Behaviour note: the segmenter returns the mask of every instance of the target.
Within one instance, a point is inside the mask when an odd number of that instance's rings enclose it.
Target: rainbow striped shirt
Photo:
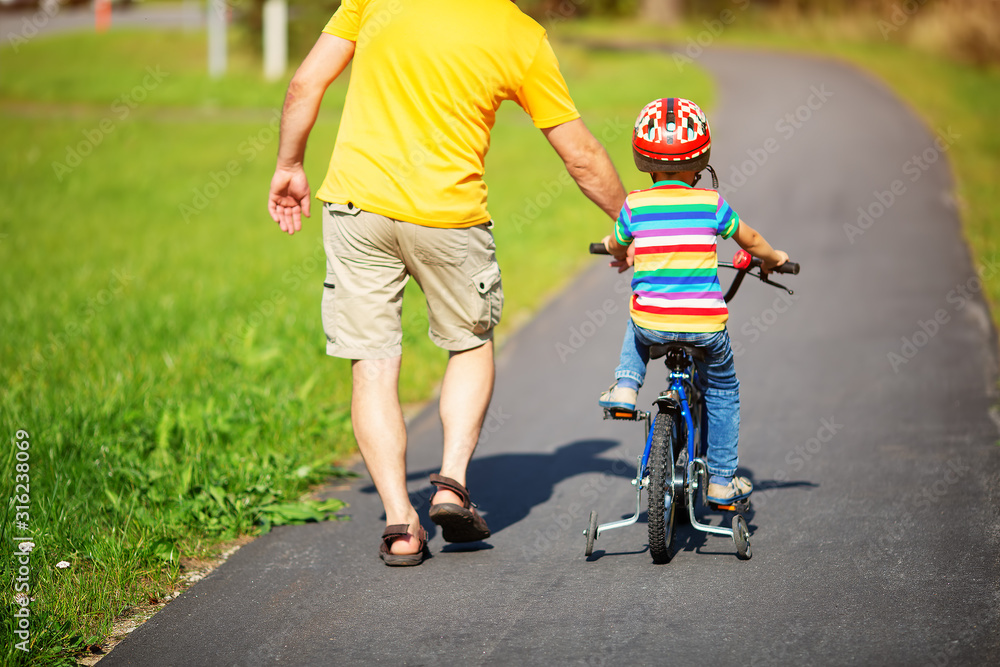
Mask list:
[[[659,181],[649,189],[630,192],[615,224],[615,237],[623,246],[635,241],[635,261],[632,285],[631,316],[637,326],[658,331],[704,333],[725,330],[728,314],[719,280],[716,248],[717,236],[729,239],[738,229],[739,218],[722,196],[714,190],[694,188],[679,181]]]

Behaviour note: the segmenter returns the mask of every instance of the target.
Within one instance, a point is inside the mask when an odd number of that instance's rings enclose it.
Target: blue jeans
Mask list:
[[[739,382],[735,373],[734,359],[727,330],[713,333],[682,333],[655,331],[636,326],[630,318],[616,372],[615,379],[630,378],[642,386],[645,377],[650,345],[678,342],[694,346],[705,351],[705,360],[696,362],[700,380],[699,387],[704,394],[707,414],[703,429],[707,429],[707,454],[709,474],[730,477],[735,474],[738,464],[739,406]]]

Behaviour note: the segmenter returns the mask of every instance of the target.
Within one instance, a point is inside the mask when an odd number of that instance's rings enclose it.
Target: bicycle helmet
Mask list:
[[[637,168],[644,172],[658,172],[701,171],[708,166],[711,148],[711,134],[706,116],[697,104],[684,98],[663,98],[652,101],[643,108],[636,121],[632,137],[633,156]]]

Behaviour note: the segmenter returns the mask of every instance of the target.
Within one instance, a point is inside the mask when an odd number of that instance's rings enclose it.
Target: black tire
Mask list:
[[[752,557],[752,553],[749,538],[749,530],[745,520],[742,515],[738,514],[733,517],[732,524],[733,537],[739,559],[748,560]]]
[[[587,542],[585,554],[588,557],[592,555],[597,534],[598,520],[598,516],[596,511],[592,511],[590,515],[590,521],[587,533]]]
[[[648,532],[650,552],[654,562],[658,564],[667,563],[672,556],[672,544],[676,504],[674,490],[674,438],[673,417],[668,413],[661,412],[656,415],[653,425],[648,470],[649,483],[647,489],[648,511]]]

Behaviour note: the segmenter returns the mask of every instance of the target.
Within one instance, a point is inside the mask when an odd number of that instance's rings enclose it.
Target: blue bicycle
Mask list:
[[[636,523],[640,514],[642,489],[647,489],[648,528],[649,548],[654,563],[666,563],[673,557],[672,542],[676,522],[687,520],[693,528],[707,533],[732,537],[740,559],[751,559],[750,533],[745,517],[751,501],[747,498],[730,505],[721,505],[707,501],[706,492],[709,476],[706,457],[707,447],[701,426],[704,417],[705,407],[695,362],[703,357],[697,347],[679,343],[650,346],[650,359],[664,358],[668,372],[668,387],[658,395],[653,404],[656,408],[655,417],[648,411],[605,408],[605,419],[645,422],[645,447],[638,461],[636,478],[631,481],[636,488],[636,508],[633,516],[614,522],[599,524],[596,510],[591,512],[589,528],[583,532],[587,540],[585,555],[592,556],[595,540],[604,532]],[[727,303],[734,297],[747,274],[757,277],[763,282],[793,294],[791,289],[771,281],[765,274],[749,272],[761,266],[761,261],[740,250],[731,262],[719,262],[719,266],[735,269],[737,273],[724,298]],[[700,522],[694,513],[697,499],[709,510],[735,512],[729,527]],[[797,274],[800,268],[797,263],[787,262],[773,272]],[[591,254],[607,254],[602,243],[590,245]]]

